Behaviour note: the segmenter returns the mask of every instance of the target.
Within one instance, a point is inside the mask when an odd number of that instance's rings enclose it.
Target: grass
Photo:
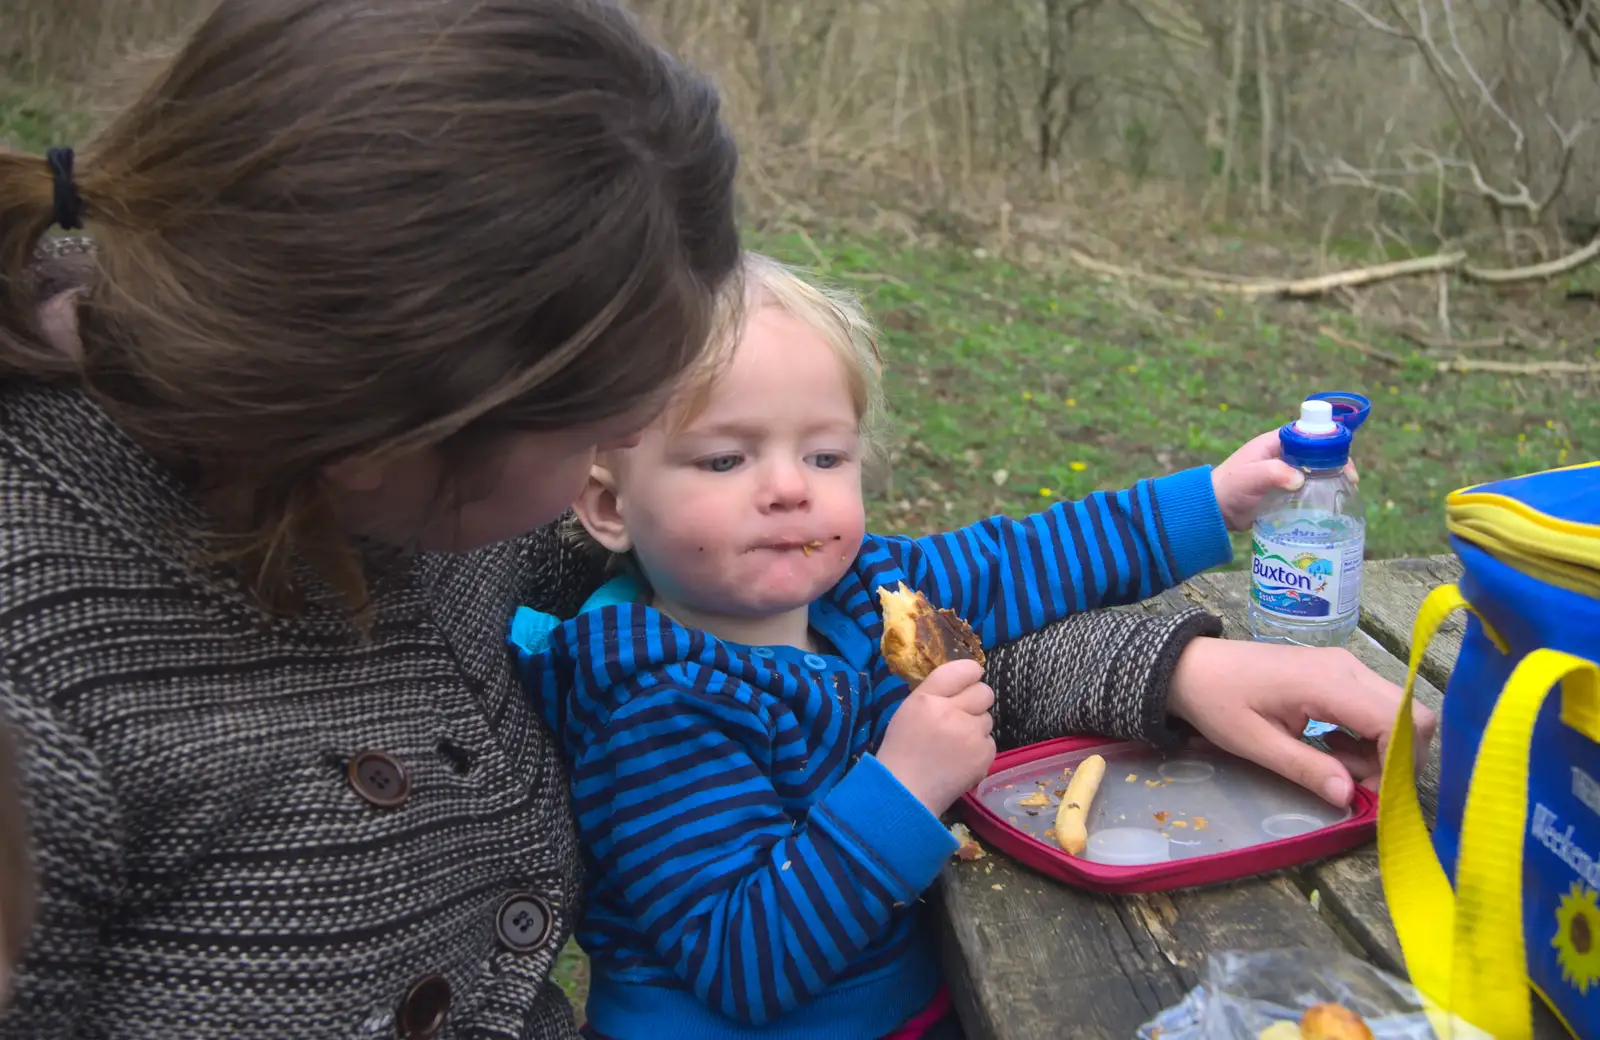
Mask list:
[[[587,959],[576,942],[572,939],[560,953],[551,975],[568,997],[571,1002],[580,1025],[585,1020],[584,1010],[588,988],[589,976]]]
[[[1323,390],[1354,390],[1374,398],[1373,414],[1354,442],[1368,517],[1368,557],[1385,558],[1447,551],[1441,499],[1457,487],[1600,456],[1600,407],[1591,388],[1571,379],[1439,373],[1415,355],[1398,369],[1319,336],[1319,325],[1347,326],[1346,313],[1298,304],[1260,304],[1178,297],[1141,301],[1090,277],[1054,278],[967,252],[907,249],[853,234],[752,235],[751,244],[862,293],[885,333],[886,377],[897,438],[892,487],[868,505],[874,530],[916,534],[962,524],[996,512],[1015,514],[1199,463],[1218,463],[1245,441],[1294,417],[1305,394]],[[1404,358],[1413,353],[1408,344],[1378,340],[1372,343]]]
[[[52,146],[78,144],[76,136],[87,122],[61,116],[62,108],[40,92],[8,86],[0,80],[0,143],[40,155],[42,161],[44,149]]]

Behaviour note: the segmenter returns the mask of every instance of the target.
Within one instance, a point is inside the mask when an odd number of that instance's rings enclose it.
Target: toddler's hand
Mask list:
[[[1249,441],[1213,470],[1213,485],[1217,500],[1227,527],[1231,530],[1242,531],[1251,527],[1261,502],[1268,492],[1276,489],[1295,490],[1304,483],[1304,474],[1282,460],[1278,430],[1272,430]],[[1346,465],[1346,473],[1353,483],[1360,479],[1353,462]]]
[[[938,666],[902,703],[891,720],[876,758],[934,815],[941,815],[955,800],[978,783],[987,772],[996,754],[990,710],[994,702],[994,691],[981,681],[982,669],[975,661],[961,660]]]

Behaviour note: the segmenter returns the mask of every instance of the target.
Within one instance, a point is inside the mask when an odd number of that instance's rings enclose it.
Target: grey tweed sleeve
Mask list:
[[[1171,679],[1179,657],[1193,637],[1221,635],[1221,620],[1198,607],[1174,615],[1154,616],[1133,610],[1109,608],[1076,614],[989,653],[985,680],[996,690],[995,737],[1002,750],[1071,734],[1092,734],[1143,741],[1166,749],[1178,744],[1189,731],[1168,716],[1165,707]]]
[[[93,1003],[88,998],[99,954],[98,936],[104,923],[116,916],[124,879],[122,820],[95,754],[44,700],[0,674],[0,710],[17,747],[23,807],[28,818],[38,897],[34,926],[14,978],[13,1001],[0,1016],[0,1038],[38,1040],[79,1036],[84,1026],[78,1018]]]
[[[604,560],[595,553],[575,544],[565,533],[571,513],[521,538],[520,550],[529,567],[529,578],[521,592],[521,603],[563,618],[575,616],[584,602],[605,580]]]

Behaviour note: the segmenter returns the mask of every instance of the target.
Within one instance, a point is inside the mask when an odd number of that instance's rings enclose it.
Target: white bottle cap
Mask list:
[[[1321,399],[1308,399],[1303,402],[1300,419],[1296,422],[1295,427],[1298,432],[1308,435],[1325,435],[1335,433],[1339,427],[1332,419],[1333,412],[1332,405],[1329,401]]]

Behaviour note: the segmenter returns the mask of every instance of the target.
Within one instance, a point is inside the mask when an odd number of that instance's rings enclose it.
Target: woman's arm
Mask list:
[[[1020,639],[995,647],[987,656],[986,679],[996,692],[995,737],[1000,748],[1017,747],[1073,733],[1089,733],[1143,741],[1165,748],[1177,745],[1191,729],[1167,715],[1167,699],[1180,656],[1197,636],[1220,636],[1221,620],[1198,608],[1167,616],[1155,616],[1134,610],[1106,608],[1075,614]]]
[[[8,721],[17,751],[20,807],[28,813],[31,861],[38,876],[36,915],[22,957],[14,967],[10,1003],[0,1015],[0,1037],[38,1040],[79,1036],[98,961],[100,930],[114,917],[124,884],[122,818],[94,751],[56,712],[47,699],[0,674],[0,716]]]

